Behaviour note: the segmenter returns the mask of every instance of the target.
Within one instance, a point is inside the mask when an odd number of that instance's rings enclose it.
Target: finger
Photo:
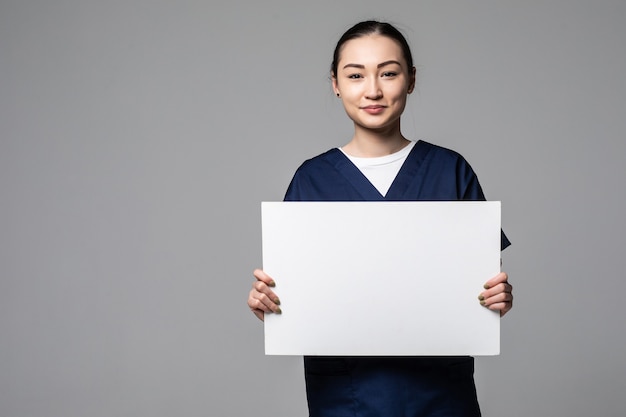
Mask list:
[[[480,303],[485,306],[490,306],[497,303],[506,302],[512,302],[513,298],[512,294],[503,292],[482,300],[480,300]]]
[[[258,300],[255,300],[248,303],[250,310],[262,320],[265,313],[266,314],[272,313],[279,314],[283,313],[279,307],[270,308],[262,303]]]
[[[258,292],[254,289],[252,289],[249,294],[248,301],[248,305],[251,309],[256,310],[260,310],[264,312],[272,312],[280,314],[281,310],[277,303],[273,302],[266,294]]]
[[[272,277],[266,274],[263,270],[259,269],[254,269],[253,274],[257,280],[263,282],[270,287],[274,287],[275,286],[275,282]]]
[[[507,282],[508,278],[508,274],[505,272],[501,272],[489,280],[484,284],[484,289],[489,289],[495,286],[500,283]]]
[[[499,303],[493,304],[487,308],[494,311],[499,311],[501,317],[504,316],[507,312],[511,310],[512,306],[512,302],[508,302],[504,303]]]
[[[479,299],[485,299],[491,297],[500,293],[512,293],[512,289],[513,289],[512,285],[506,282],[502,282],[485,291],[481,292]]]
[[[493,311],[499,311],[500,313],[500,317],[504,316],[507,312],[511,310],[513,301],[511,300],[508,301],[498,302],[489,305],[485,305],[485,307]]]
[[[258,293],[263,294],[269,298],[274,304],[279,305],[280,301],[279,297],[263,282],[261,281],[257,281],[253,283],[253,291],[255,291]],[[259,297],[254,297],[257,298]]]

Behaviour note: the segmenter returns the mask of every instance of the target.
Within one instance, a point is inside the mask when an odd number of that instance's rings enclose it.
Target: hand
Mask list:
[[[264,313],[274,313],[281,314],[280,303],[279,299],[270,288],[275,286],[274,280],[263,271],[257,268],[253,273],[253,274],[256,279],[249,294],[248,301],[248,305],[252,312],[262,321],[264,321]]]
[[[484,288],[486,289],[478,297],[482,305],[492,310],[499,311],[502,318],[512,307],[513,300],[512,289],[512,285],[508,283],[508,275],[504,272],[502,272],[497,275],[485,283]]]

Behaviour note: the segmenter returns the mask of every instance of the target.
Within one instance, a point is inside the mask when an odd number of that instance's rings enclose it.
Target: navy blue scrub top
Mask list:
[[[435,358],[413,357],[305,357],[305,376],[310,417],[364,417],[374,416],[397,417],[438,416],[480,416],[473,379],[473,357],[443,357]],[[409,154],[385,196],[380,193],[351,161],[338,149],[332,149],[303,163],[296,172],[286,193],[285,201],[450,201],[463,200],[484,201],[485,197],[476,175],[465,159],[456,152],[419,140]],[[503,232],[501,238],[501,250],[511,244]]]
[[[448,201],[463,200],[486,201],[477,177],[471,167],[462,156],[455,152],[423,141],[418,141],[411,151],[385,196],[378,191],[361,172],[339,149],[335,148],[304,162],[297,170],[289,186],[284,201]],[[511,243],[502,232],[501,249],[508,247]]]

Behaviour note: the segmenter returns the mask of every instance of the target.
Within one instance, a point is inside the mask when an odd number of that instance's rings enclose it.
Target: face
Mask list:
[[[333,74],[333,88],[342,100],[346,113],[354,121],[355,126],[369,130],[382,131],[399,128],[400,117],[405,107],[407,96],[413,89],[415,81],[415,68],[408,68],[400,46],[391,38],[378,35],[371,35],[350,40],[343,45],[340,54],[337,69],[337,74]]]

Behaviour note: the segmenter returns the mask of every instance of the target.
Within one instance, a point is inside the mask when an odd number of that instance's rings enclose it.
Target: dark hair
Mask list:
[[[402,50],[403,56],[408,66],[409,72],[413,66],[413,60],[410,48],[405,38],[399,30],[389,23],[370,20],[357,23],[345,32],[339,40],[334,51],[333,58],[331,65],[331,75],[336,77],[340,52],[342,47],[347,41],[369,35],[379,35],[388,37],[396,41],[400,46]]]

